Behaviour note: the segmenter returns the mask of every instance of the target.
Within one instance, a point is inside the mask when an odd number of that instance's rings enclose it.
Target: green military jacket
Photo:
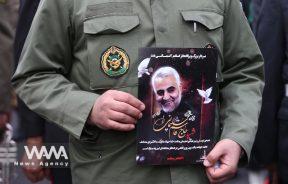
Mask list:
[[[13,82],[18,94],[30,108],[46,118],[62,127],[72,135],[70,139],[70,154],[72,166],[73,183],[96,184],[124,183],[128,184],[161,183],[170,184],[204,183],[208,182],[203,166],[136,166],[136,154],[135,131],[127,132],[105,131],[98,128],[85,125],[88,116],[96,99],[107,89],[114,89],[129,92],[137,97],[137,71],[138,47],[176,47],[203,48],[209,44],[214,46],[219,52],[219,58],[217,74],[217,81],[219,85],[219,109],[217,109],[215,139],[231,139],[239,143],[249,157],[256,130],[263,84],[263,60],[255,40],[244,15],[238,0],[67,0],[43,0],[40,4],[22,53],[20,64],[14,77]],[[110,77],[102,71],[101,62],[101,55],[112,46],[116,46],[122,49],[130,58],[130,67],[127,73],[121,77],[117,78]]]

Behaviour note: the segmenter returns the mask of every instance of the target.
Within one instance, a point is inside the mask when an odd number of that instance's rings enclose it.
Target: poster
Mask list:
[[[139,84],[138,93],[138,97],[146,106],[142,117],[137,124],[137,149],[136,162],[140,165],[164,165],[193,164],[202,163],[208,153],[214,144],[215,100],[217,95],[216,76],[216,71],[218,55],[216,50],[212,48],[139,48],[138,80]]]

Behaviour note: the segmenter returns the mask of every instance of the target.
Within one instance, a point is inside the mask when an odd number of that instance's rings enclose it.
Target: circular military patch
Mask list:
[[[115,46],[111,46],[102,54],[101,59],[101,68],[104,73],[110,77],[119,77],[123,75],[128,71],[130,63],[130,60],[126,52],[122,49]]]

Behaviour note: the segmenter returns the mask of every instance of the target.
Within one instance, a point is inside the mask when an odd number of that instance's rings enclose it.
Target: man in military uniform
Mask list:
[[[263,60],[252,33],[242,11],[239,1],[231,0],[129,0],[116,0],[112,2],[107,0],[84,0],[80,1],[72,0],[43,0],[40,5],[23,50],[21,60],[13,80],[14,85],[19,95],[29,107],[51,121],[56,123],[70,133],[70,153],[72,169],[73,182],[89,184],[102,183],[138,183],[207,183],[208,179],[212,182],[222,182],[233,176],[236,172],[241,150],[249,157],[256,130],[263,83]],[[203,166],[199,165],[173,166],[136,166],[135,122],[140,118],[145,107],[143,103],[137,99],[138,87],[137,69],[138,47],[170,47],[189,48],[204,47],[209,44],[213,45],[219,52],[217,79],[219,83],[220,109],[217,109],[215,126],[216,126],[215,136],[219,141],[208,155]],[[111,70],[110,60],[116,53],[120,64],[115,68]],[[221,166],[215,167],[216,161]]]

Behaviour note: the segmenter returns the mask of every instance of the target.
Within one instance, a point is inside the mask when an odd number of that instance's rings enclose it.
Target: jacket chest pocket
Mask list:
[[[184,47],[207,47],[211,46],[216,48],[219,51],[217,69],[217,82],[222,82],[223,80],[222,76],[221,69],[223,58],[223,25],[224,17],[220,13],[216,13],[216,11],[206,9],[208,10],[181,10],[180,12],[182,17],[184,21],[183,26],[184,26],[182,34],[183,38]]]
[[[184,29],[183,35],[184,39],[184,45],[188,47],[195,46],[194,44],[200,45],[204,47],[208,44],[210,44],[214,45],[219,48],[222,48],[223,44],[223,28],[222,30],[223,22],[223,15],[216,13],[211,10],[184,10],[180,11],[184,21]]]
[[[87,48],[89,68],[90,88],[91,90],[108,89],[113,89],[136,86],[138,84],[137,71],[138,50],[139,44],[139,37],[137,33],[137,30],[140,23],[138,15],[128,11],[128,12],[119,11],[118,8],[122,8],[116,4],[113,12],[98,14],[91,16],[91,11],[88,18],[87,16],[84,22],[84,31],[87,43]]]

